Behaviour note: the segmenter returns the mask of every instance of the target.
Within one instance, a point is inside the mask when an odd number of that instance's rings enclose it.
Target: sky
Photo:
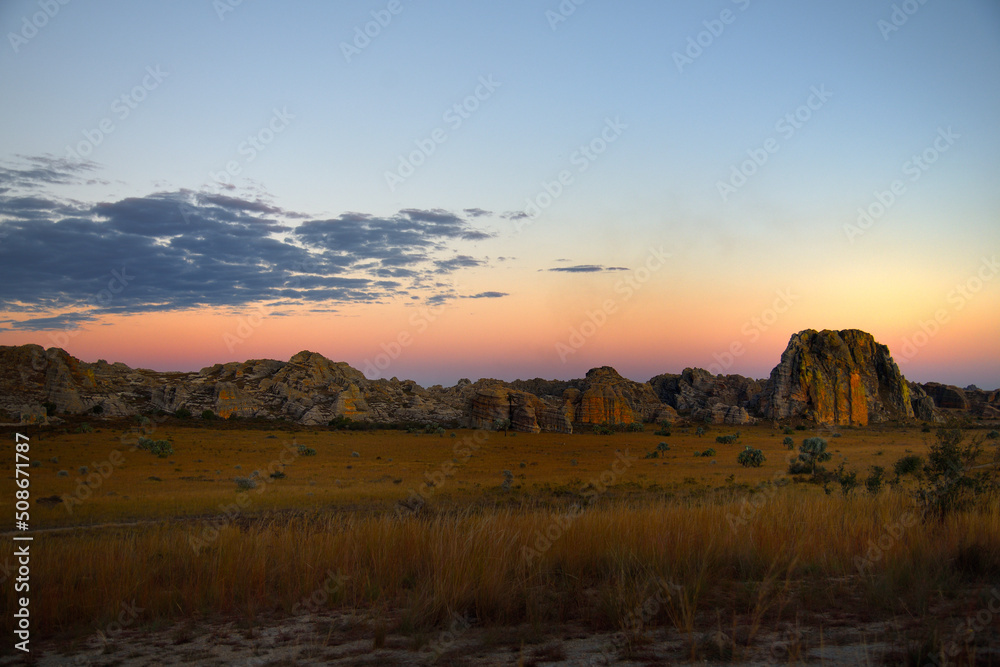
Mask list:
[[[252,358],[286,359],[304,349],[349,363],[370,378],[395,377],[448,386],[463,378],[573,378],[604,364],[637,381],[692,366],[762,378],[777,364],[791,334],[806,329],[863,329],[887,346],[908,380],[1000,387],[1000,159],[1000,5],[991,0],[695,1],[475,0],[274,3],[261,0],[182,0],[166,3],[5,0],[0,6],[0,345],[55,345],[88,362],[103,359],[156,370],[188,370]]]

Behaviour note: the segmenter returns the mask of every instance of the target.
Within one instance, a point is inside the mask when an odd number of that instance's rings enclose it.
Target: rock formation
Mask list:
[[[282,418],[308,425],[324,425],[339,417],[382,423],[423,423],[490,428],[499,420],[509,420],[514,431],[570,433],[596,424],[674,421],[680,415],[699,421],[738,425],[752,422],[755,417],[808,419],[836,425],[861,425],[893,419],[943,420],[950,413],[968,414],[984,419],[1000,419],[1000,392],[931,383],[907,383],[886,349],[863,331],[805,331],[795,334],[766,383],[737,375],[715,376],[703,369],[687,368],[680,374],[659,374],[646,383],[629,380],[607,365],[590,370],[584,378],[568,380],[461,380],[454,386],[425,388],[410,380],[386,379],[370,380],[354,367],[305,350],[287,361],[253,360],[214,365],[197,372],[165,373],[104,362],[84,363],[58,348],[44,349],[36,345],[0,346],[0,411],[25,423],[45,423],[47,409],[56,415],[91,414],[93,418],[126,416],[148,411],[176,412],[183,409],[197,416],[208,410],[222,418]]]
[[[689,415],[694,421],[707,421],[718,424],[745,424],[754,421],[746,408],[762,389],[762,384],[756,380],[738,375],[715,376],[706,370],[698,368],[687,368],[680,374],[662,374],[651,379],[649,383],[662,402],[676,409],[678,413]]]
[[[806,330],[792,336],[778,366],[773,369],[759,400],[759,409],[762,416],[771,419],[804,418],[827,424],[840,425],[865,425],[875,422],[914,417],[909,387],[892,358],[887,347],[876,342],[870,334],[858,330],[824,331]]]

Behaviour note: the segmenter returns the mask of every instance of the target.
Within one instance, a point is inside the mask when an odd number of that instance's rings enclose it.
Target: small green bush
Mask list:
[[[276,470],[278,471],[272,472],[269,476],[273,479],[282,479],[286,478],[286,474],[282,471],[280,470]]]
[[[993,440],[1000,439],[1000,431],[994,430],[992,430],[987,433],[986,437],[989,439]]]
[[[766,460],[762,450],[753,448],[746,446],[744,450],[737,456],[737,462],[744,467],[760,467]]]
[[[137,443],[137,448],[144,451],[148,451],[153,454],[161,458],[165,458],[175,453],[170,442],[166,440],[154,440],[144,437],[140,437]]]
[[[668,451],[670,448],[669,444],[665,442],[660,442],[657,446],[657,450],[663,452]]]
[[[721,435],[716,437],[716,442],[720,444],[731,444],[735,443],[739,436],[738,434],[730,434],[728,435]]]
[[[870,494],[875,495],[882,489],[885,477],[885,469],[881,466],[871,466],[871,472],[865,483],[866,488]]]
[[[174,417],[181,419],[187,419],[191,418],[192,414],[188,409],[184,408],[180,408],[174,412]]]
[[[790,450],[794,449],[795,444],[793,438],[786,436],[783,440],[783,444],[786,448],[786,449]]]
[[[644,424],[641,422],[633,422],[625,426],[625,432],[644,432]]]
[[[893,467],[893,471],[897,477],[901,477],[910,474],[919,472],[922,466],[923,461],[922,457],[915,455],[907,455],[896,461]]]
[[[255,480],[253,478],[245,477],[236,477],[235,480],[237,487],[237,491],[245,491],[255,489],[257,485]]]
[[[317,452],[314,448],[308,447],[304,445],[299,445],[297,450],[299,455],[304,456],[315,456]]]
[[[794,433],[794,429],[786,425],[783,429],[783,434],[786,435],[790,435]]]
[[[207,409],[201,413],[201,418],[204,420],[214,420],[216,417],[215,413],[211,410]]]

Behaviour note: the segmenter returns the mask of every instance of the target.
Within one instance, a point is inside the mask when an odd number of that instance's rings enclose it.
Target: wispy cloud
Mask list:
[[[577,265],[565,267],[556,267],[548,269],[548,271],[558,272],[579,273],[607,272],[616,271],[627,271],[628,267],[606,267],[602,265],[584,264],[586,265]],[[556,260],[560,262],[565,260]]]

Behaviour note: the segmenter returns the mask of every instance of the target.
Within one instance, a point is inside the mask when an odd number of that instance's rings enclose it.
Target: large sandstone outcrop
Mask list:
[[[914,417],[909,387],[892,358],[887,347],[876,342],[870,334],[857,330],[805,330],[792,336],[778,366],[774,368],[759,401],[761,415],[771,419],[806,418],[821,423],[840,425],[866,425],[871,422],[910,418]]]
[[[633,382],[607,366],[591,369],[584,378],[569,380],[460,380],[454,387],[422,387],[412,380],[387,379],[369,380],[352,366],[306,350],[285,361],[263,359],[219,364],[194,372],[157,372],[116,363],[80,361],[58,348],[44,349],[38,345],[0,346],[0,413],[32,420],[44,420],[46,405],[59,415],[93,413],[93,418],[126,416],[148,411],[176,412],[182,408],[197,416],[207,409],[224,418],[285,418],[302,424],[323,425],[338,417],[377,422],[421,422],[490,428],[499,420],[509,419],[515,431],[568,433],[605,422],[625,423],[675,420],[679,412],[695,420],[744,425],[755,413],[773,419],[808,418],[833,424],[860,424],[915,416],[928,421],[941,421],[943,413],[959,412],[987,419],[1000,419],[1000,392],[942,385],[906,383],[885,347],[876,343],[869,334],[855,330],[819,332],[808,330],[795,335],[766,384],[737,375],[715,376],[704,370],[688,368],[681,373],[657,375],[648,382]]]
[[[662,402],[676,409],[679,413],[689,415],[694,421],[708,421],[718,424],[745,424],[753,421],[746,407],[762,390],[762,385],[759,381],[739,375],[712,375],[709,371],[698,368],[687,368],[680,374],[662,374],[651,379],[649,383]]]

